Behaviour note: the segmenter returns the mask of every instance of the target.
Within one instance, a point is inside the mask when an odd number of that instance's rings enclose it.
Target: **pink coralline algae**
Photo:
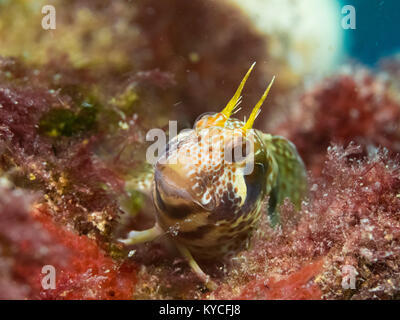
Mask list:
[[[1,251],[0,266],[1,273],[0,280],[0,299],[130,299],[136,280],[136,267],[131,263],[117,263],[95,244],[96,242],[84,236],[79,236],[73,232],[55,223],[45,209],[32,209],[31,204],[32,197],[19,190],[12,190],[8,187],[0,187],[0,247]],[[55,267],[56,275],[56,288],[47,288],[42,286],[42,279],[46,273],[42,271],[44,266],[50,266]]]
[[[395,153],[400,152],[400,104],[390,89],[390,83],[383,80],[363,69],[355,69],[353,75],[343,74],[327,78],[304,93],[298,101],[294,103],[291,109],[291,115],[279,125],[272,129],[273,132],[287,137],[294,142],[307,165],[315,173],[321,172],[327,147],[333,142],[346,145],[353,141],[365,147],[370,146],[382,146]]]
[[[400,281],[398,272],[400,257],[400,167],[397,159],[390,159],[387,152],[375,149],[365,158],[360,159],[362,147],[352,144],[345,149],[336,145],[330,147],[325,165],[321,177],[312,179],[309,198],[303,205],[301,212],[295,214],[291,205],[286,204],[281,208],[283,216],[292,217],[283,223],[281,228],[272,231],[267,224],[262,226],[251,250],[242,254],[243,264],[238,267],[239,272],[238,283],[244,278],[250,280],[249,284],[240,285],[240,298],[249,299],[259,298],[276,299],[317,299],[321,298],[336,299],[368,299],[377,298],[388,299],[398,297]],[[342,288],[342,282],[345,269],[351,267],[355,273],[355,288]],[[230,295],[228,286],[222,286],[215,296],[225,298]]]
[[[322,260],[310,264],[282,279],[269,278],[261,281],[259,280],[253,280],[243,289],[237,299],[244,300],[252,300],[256,299],[269,300],[320,300],[322,293],[318,285],[313,282],[314,278],[322,271]]]

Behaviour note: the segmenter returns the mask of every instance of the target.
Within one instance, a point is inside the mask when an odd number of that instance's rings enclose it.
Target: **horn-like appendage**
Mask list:
[[[242,80],[237,90],[234,95],[228,103],[221,113],[225,116],[226,119],[229,119],[233,111],[237,105],[239,100],[240,100],[241,93],[246,82],[248,78],[256,63],[255,61],[251,66]]]
[[[248,129],[251,129],[254,123],[254,122],[260,111],[260,109],[268,94],[274,82],[275,78],[275,76],[274,76],[271,81],[267,88],[263,94],[261,98],[257,103],[253,109],[250,115],[250,116],[245,124],[242,128],[242,130],[245,134]]]

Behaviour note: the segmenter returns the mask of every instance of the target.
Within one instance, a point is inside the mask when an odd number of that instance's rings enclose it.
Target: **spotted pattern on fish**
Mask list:
[[[223,127],[215,126],[220,120],[222,114],[206,115],[196,123],[193,131],[187,132],[171,141],[166,153],[162,155],[155,167],[155,179],[153,195],[158,214],[158,221],[162,228],[168,231],[174,240],[187,247],[195,257],[210,258],[233,254],[245,248],[261,217],[261,207],[266,196],[275,188],[279,188],[277,204],[269,210],[274,214],[276,205],[282,202],[285,196],[293,197],[298,203],[301,191],[294,194],[285,181],[292,182],[293,179],[300,179],[299,184],[305,187],[305,169],[293,145],[283,138],[265,135],[260,131],[252,129],[244,135],[240,129],[246,124],[242,121],[232,118],[226,120]],[[226,158],[236,148],[245,149],[243,141],[250,141],[253,146],[251,157],[244,151],[238,161],[230,161],[234,156]],[[253,171],[249,174],[244,174],[244,168],[249,161],[253,161]],[[301,175],[291,178],[294,168],[298,169]],[[286,159],[290,160],[289,164],[281,163]]]

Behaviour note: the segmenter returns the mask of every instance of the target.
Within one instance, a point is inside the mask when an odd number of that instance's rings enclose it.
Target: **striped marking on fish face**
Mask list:
[[[208,224],[207,226],[198,228],[195,232],[190,233],[190,237],[188,239],[187,234],[179,234],[178,237],[179,242],[183,244],[191,251],[194,256],[205,259],[209,259],[227,256],[232,256],[244,249],[248,248],[249,241],[257,227],[261,216],[261,206],[262,202],[258,202],[261,204],[256,206],[251,213],[241,216],[234,221],[221,221],[215,224]]]
[[[228,237],[237,234],[246,233],[246,225],[253,225],[256,211],[266,192],[266,175],[271,174],[268,155],[256,131],[250,130],[244,135],[240,129],[245,123],[233,118],[225,121],[224,126],[219,126],[220,114],[204,117],[197,122],[193,131],[181,133],[170,142],[164,155],[160,158],[155,167],[155,179],[153,195],[158,214],[158,219],[161,226],[187,245],[192,244],[199,247],[216,246],[233,241],[226,241]],[[253,161],[254,169],[250,174],[244,174],[244,169],[248,161]],[[242,153],[238,158],[234,156],[233,152]],[[250,147],[245,150],[246,141]],[[240,152],[235,151],[239,147]]]

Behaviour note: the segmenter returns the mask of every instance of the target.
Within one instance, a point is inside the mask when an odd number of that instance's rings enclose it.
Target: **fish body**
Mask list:
[[[195,124],[192,130],[185,130],[170,141],[155,165],[151,183],[141,183],[140,186],[152,186],[151,194],[157,211],[157,222],[153,228],[142,231],[132,231],[127,238],[121,241],[128,245],[152,240],[167,233],[187,260],[194,271],[212,290],[216,286],[201,269],[194,258],[215,259],[235,254],[239,251],[247,248],[249,240],[257,227],[263,212],[262,207],[268,197],[268,211],[272,226],[279,223],[278,207],[288,197],[298,210],[307,189],[306,169],[294,145],[283,137],[274,136],[252,128],[253,124],[272,85],[272,81],[255,107],[246,122],[241,121],[232,117],[241,101],[241,92],[254,64],[253,64],[243,79],[234,95],[221,112],[202,116]]]
[[[158,222],[162,229],[168,232],[174,240],[185,246],[195,257],[210,259],[234,254],[241,250],[246,249],[249,241],[261,217],[262,207],[266,197],[270,196],[270,211],[272,223],[277,223],[276,207],[286,196],[294,198],[297,203],[301,198],[300,194],[306,183],[304,166],[293,145],[284,138],[267,135],[258,130],[251,129],[244,135],[241,129],[246,123],[230,117],[222,127],[218,125],[221,114],[211,115],[207,115],[196,123],[193,130],[178,136],[169,143],[167,150],[155,166],[153,197],[158,215]],[[297,179],[299,188],[294,188],[286,182]],[[239,156],[235,157],[235,151]]]

